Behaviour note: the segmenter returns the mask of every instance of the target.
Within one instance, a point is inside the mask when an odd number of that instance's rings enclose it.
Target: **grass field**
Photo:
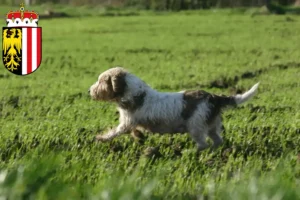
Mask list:
[[[150,14],[144,13],[140,16],[98,17],[77,17],[64,19],[40,20],[43,31],[43,59],[40,69],[31,75],[23,77],[15,76],[2,67],[0,71],[0,167],[0,199],[77,199],[226,199],[230,200],[251,199],[300,199],[300,96],[299,92],[300,80],[300,16],[253,16],[216,10],[172,13]],[[224,111],[225,141],[223,146],[212,152],[204,151],[198,156],[195,151],[187,151],[195,148],[195,144],[188,135],[164,135],[150,134],[144,143],[135,142],[129,135],[122,136],[109,143],[96,143],[92,140],[96,134],[118,124],[118,117],[114,104],[93,102],[87,94],[88,87],[96,81],[99,73],[116,65],[124,67],[141,78],[157,90],[166,91],[175,91],[191,89],[203,89],[213,93],[233,94],[245,91],[258,81],[261,83],[257,94],[254,99],[236,109]]]

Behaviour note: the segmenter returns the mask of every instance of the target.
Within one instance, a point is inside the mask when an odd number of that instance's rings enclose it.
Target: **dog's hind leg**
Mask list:
[[[212,139],[213,143],[213,148],[217,148],[219,146],[223,143],[223,140],[220,134],[221,134],[222,128],[222,121],[220,116],[217,116],[216,118],[209,126],[208,136]]]
[[[194,141],[196,142],[197,146],[197,150],[200,151],[201,151],[207,148],[208,146],[207,141],[206,143],[206,138],[208,131],[207,127],[203,126],[205,127],[197,126],[193,126],[188,128],[189,133]]]
[[[187,125],[187,129],[189,133],[193,139],[197,144],[198,151],[201,151],[207,148],[208,146],[207,142],[206,141],[206,136],[207,138],[209,128],[205,121],[206,117],[206,113],[208,112],[208,108],[206,104],[200,104],[192,117],[188,120]]]
[[[207,141],[206,143],[206,139],[205,135],[207,135],[202,133],[204,132],[200,132],[196,131],[198,132],[190,132],[190,134],[193,139],[197,144],[197,150],[200,151],[201,151],[207,148],[208,146]]]

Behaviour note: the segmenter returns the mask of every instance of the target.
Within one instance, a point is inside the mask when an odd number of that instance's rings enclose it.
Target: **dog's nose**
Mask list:
[[[90,94],[90,88],[88,91],[88,94]]]

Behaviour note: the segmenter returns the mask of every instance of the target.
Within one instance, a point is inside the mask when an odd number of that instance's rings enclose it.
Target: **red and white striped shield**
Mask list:
[[[42,57],[42,27],[4,27],[3,30],[3,62],[6,69],[15,74],[20,75],[26,75],[30,74],[38,69],[41,63]]]

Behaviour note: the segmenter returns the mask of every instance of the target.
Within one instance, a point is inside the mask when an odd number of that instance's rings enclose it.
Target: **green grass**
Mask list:
[[[14,199],[171,199],[300,199],[299,188],[300,184],[299,153],[300,140],[299,131],[300,124],[299,79],[300,53],[299,48],[300,18],[296,16],[254,16],[238,14],[231,15],[225,11],[220,13],[208,12],[187,12],[121,17],[78,17],[66,19],[41,20],[40,24],[43,28],[43,59],[41,67],[33,75],[22,77],[14,76],[3,67],[0,73],[0,167],[2,171],[0,178],[0,197],[8,197]],[[259,91],[254,99],[238,108],[224,111],[225,141],[223,146],[212,152],[207,150],[198,155],[193,150],[195,145],[188,135],[164,135],[150,134],[144,144],[140,144],[127,135],[122,136],[109,143],[99,144],[93,142],[94,135],[118,123],[114,105],[91,101],[87,94],[88,89],[96,80],[99,73],[116,65],[123,66],[155,88],[162,91],[176,91],[190,89],[204,89],[211,92],[226,94],[231,94],[248,89],[255,83],[261,81]],[[149,157],[143,152],[149,147],[159,147],[159,152]]]

